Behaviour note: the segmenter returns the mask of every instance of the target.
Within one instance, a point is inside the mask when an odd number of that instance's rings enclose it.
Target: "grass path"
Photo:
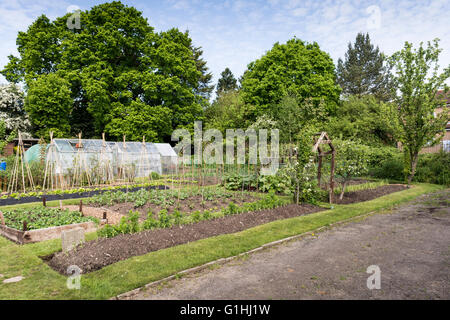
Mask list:
[[[106,299],[119,294],[142,286],[150,282],[164,278],[180,271],[200,265],[220,258],[233,256],[260,246],[266,243],[313,230],[336,222],[372,212],[388,210],[397,205],[413,200],[419,195],[443,189],[440,185],[418,184],[413,188],[381,197],[367,202],[345,205],[337,205],[333,209],[295,218],[275,221],[233,234],[222,235],[150,253],[113,264],[102,269],[82,276],[80,290],[69,290],[66,286],[67,278],[53,270],[38,257],[50,254],[61,249],[60,240],[56,239],[40,243],[19,246],[0,236],[0,273],[5,277],[1,279],[22,275],[25,279],[16,283],[4,284],[0,281],[0,299]],[[95,239],[96,234],[89,234],[87,240]]]

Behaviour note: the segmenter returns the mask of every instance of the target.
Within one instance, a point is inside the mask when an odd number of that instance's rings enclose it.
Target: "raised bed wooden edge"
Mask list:
[[[91,221],[87,222],[80,223],[61,226],[58,226],[26,231],[22,231],[2,225],[0,225],[0,234],[6,238],[19,244],[24,244],[44,241],[53,239],[60,238],[62,231],[69,230],[74,228],[81,227],[85,229],[85,232],[92,232],[97,230],[97,227],[95,223]],[[104,223],[103,220],[100,224]]]

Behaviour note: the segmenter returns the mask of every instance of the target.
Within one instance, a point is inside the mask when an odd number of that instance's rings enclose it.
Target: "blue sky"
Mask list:
[[[450,26],[448,15],[450,11],[450,0],[365,0],[361,1],[351,0],[334,1],[330,0],[259,0],[255,1],[233,0],[216,1],[212,0],[168,0],[152,1],[135,0],[122,2],[141,10],[156,31],[166,30],[172,27],[189,30],[195,45],[203,47],[205,58],[216,82],[218,77],[225,67],[229,67],[237,78],[241,76],[248,63],[260,57],[276,42],[282,43],[295,36],[309,42],[317,41],[324,52],[328,52],[336,63],[339,57],[343,57],[349,41],[353,42],[358,32],[369,32],[373,42],[386,54],[390,54],[402,48],[405,41],[413,42],[416,46],[422,41],[426,42],[437,37],[441,39],[440,45],[443,50],[440,61],[440,66],[448,66],[450,62]],[[51,19],[66,13],[71,6],[76,6],[83,10],[107,1],[0,0],[0,67],[6,65],[8,54],[17,54],[15,42],[18,31],[24,31],[35,18],[44,13]],[[4,78],[0,76],[0,83],[5,82]]]

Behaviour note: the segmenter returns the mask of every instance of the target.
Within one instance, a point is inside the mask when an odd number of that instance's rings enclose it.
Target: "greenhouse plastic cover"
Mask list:
[[[169,144],[160,143],[156,144],[152,143],[134,142],[111,142],[98,139],[54,139],[54,149],[51,145],[47,145],[47,159],[50,153],[56,153],[63,171],[67,171],[73,167],[77,157],[82,156],[84,161],[89,165],[92,166],[99,162],[110,162],[116,169],[120,166],[133,164],[136,168],[137,177],[147,175],[152,171],[162,174],[162,167],[173,164],[174,158],[178,156]],[[37,160],[40,153],[40,146],[36,145],[25,153],[26,162]],[[165,160],[171,162],[167,164],[164,163]],[[81,141],[81,148],[78,147]],[[170,159],[164,158],[169,156]]]

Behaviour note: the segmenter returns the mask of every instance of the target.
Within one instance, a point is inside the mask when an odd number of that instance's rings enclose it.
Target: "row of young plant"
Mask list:
[[[27,197],[36,197],[41,198],[45,195],[60,195],[82,193],[86,192],[99,191],[112,191],[127,188],[133,189],[134,188],[142,187],[142,188],[161,185],[163,183],[170,183],[170,181],[165,180],[163,181],[156,181],[141,183],[125,185],[117,185],[111,186],[90,188],[88,187],[84,187],[69,189],[62,189],[46,191],[34,191],[23,193],[14,193],[2,195],[0,199],[6,199],[10,198],[19,199]]]
[[[82,215],[79,211],[62,210],[58,208],[52,208],[40,206],[40,207],[2,211],[5,221],[6,226],[20,230],[22,230],[24,221],[26,221],[28,230],[32,230],[44,228],[92,221],[98,224],[99,220],[96,218]]]
[[[169,215],[166,209],[162,209],[155,217],[153,212],[149,212],[146,220],[141,223],[139,221],[140,212],[130,210],[129,214],[125,217],[122,217],[120,223],[116,225],[108,225],[97,231],[98,236],[108,238],[116,236],[120,234],[128,234],[148,230],[163,228],[171,228],[169,227],[196,223],[205,220],[209,220],[242,213],[262,210],[265,209],[271,209],[291,203],[291,199],[280,197],[271,192],[258,201],[249,203],[245,203],[239,206],[232,202],[226,207],[218,211],[214,211],[211,209],[203,211],[198,211],[189,214],[183,213],[178,210]]]
[[[144,206],[145,204],[150,203],[166,207],[174,205],[177,200],[183,200],[197,196],[201,196],[203,201],[211,201],[222,198],[231,198],[235,196],[235,192],[228,191],[222,188],[212,187],[204,187],[202,188],[194,188],[172,189],[163,190],[157,189],[145,190],[147,189],[141,189],[135,192],[130,192],[116,191],[114,192],[108,191],[102,194],[93,196],[87,200],[87,203],[103,205],[113,205],[113,204],[129,202],[133,203],[135,208]]]
[[[345,192],[354,192],[358,191],[375,189],[389,184],[389,180],[382,180],[380,181],[373,181],[365,183],[350,185],[346,186]],[[334,193],[339,195],[342,191],[342,186],[340,185],[334,189]]]

